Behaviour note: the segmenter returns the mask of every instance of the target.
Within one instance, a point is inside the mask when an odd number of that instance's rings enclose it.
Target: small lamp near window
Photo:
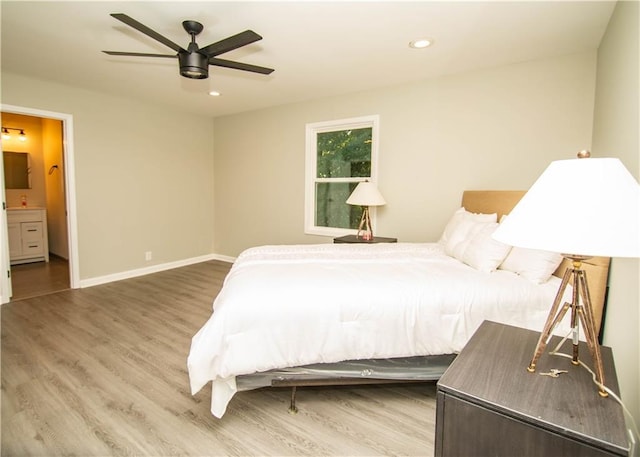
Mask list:
[[[373,239],[373,232],[370,219],[369,206],[381,206],[386,204],[386,202],[374,183],[366,181],[359,183],[346,201],[347,204],[352,205],[357,205],[363,207],[362,217],[358,228],[357,237],[368,241]]]
[[[556,326],[568,312],[571,320],[573,347],[572,364],[579,365],[578,350],[579,326],[583,328],[587,344],[595,365],[595,374],[600,394],[606,396],[604,374],[585,271],[581,267],[583,261],[593,256],[614,257],[640,257],[640,186],[618,158],[589,158],[589,151],[581,151],[576,159],[554,161],[542,174],[495,232],[493,237],[499,241],[515,246],[561,253],[572,262],[573,268],[567,268],[528,368],[531,373],[535,371],[537,361],[543,353]],[[562,304],[564,292],[569,283],[573,286],[572,302]]]

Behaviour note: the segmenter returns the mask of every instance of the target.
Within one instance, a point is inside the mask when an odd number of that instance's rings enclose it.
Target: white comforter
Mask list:
[[[554,277],[543,285],[537,285],[512,273],[499,270],[492,273],[482,273],[446,255],[439,244],[394,243],[390,244],[340,244],[269,246],[248,249],[238,257],[213,305],[214,313],[193,338],[188,363],[192,395],[212,380],[212,414],[221,418],[236,389],[235,376],[314,363],[361,359],[458,353],[483,320],[487,319],[537,330],[541,329],[559,285],[559,279]]]

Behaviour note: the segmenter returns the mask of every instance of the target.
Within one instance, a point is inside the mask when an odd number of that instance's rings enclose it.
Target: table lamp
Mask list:
[[[386,202],[375,185],[367,180],[359,183],[346,201],[347,204],[352,205],[358,205],[363,207],[362,217],[358,228],[357,237],[368,241],[373,239],[373,232],[370,219],[369,206],[381,206],[386,204]]]
[[[498,241],[518,247],[558,252],[571,261],[573,268],[567,268],[534,352],[533,357],[527,369],[534,373],[538,360],[544,351],[557,324],[570,312],[573,348],[572,363],[578,366],[579,325],[583,328],[586,342],[594,362],[596,378],[601,396],[606,397],[603,368],[588,288],[586,273],[581,267],[582,261],[594,256],[613,257],[640,257],[640,186],[618,158],[589,158],[589,151],[580,151],[577,159],[553,161],[496,230],[493,236]],[[565,290],[570,283],[573,288],[572,302],[561,304]]]

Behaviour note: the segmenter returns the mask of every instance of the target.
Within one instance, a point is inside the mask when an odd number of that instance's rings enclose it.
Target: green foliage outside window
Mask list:
[[[350,183],[344,182],[324,182],[316,184],[316,225],[324,227],[331,227],[357,229],[362,215],[362,207],[346,204],[346,200],[353,191],[357,185],[357,182]]]
[[[317,138],[317,178],[350,177],[369,177],[371,173],[371,156],[372,128],[366,128],[318,133]]]
[[[372,127],[365,128],[317,133],[317,178],[366,178],[371,176],[371,161]],[[357,229],[362,213],[362,207],[347,205],[345,202],[360,180],[354,180],[349,182],[317,182],[315,191],[316,201],[316,213],[315,222],[316,226]]]

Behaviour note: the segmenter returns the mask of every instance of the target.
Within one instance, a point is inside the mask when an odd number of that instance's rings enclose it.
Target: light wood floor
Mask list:
[[[270,388],[238,393],[232,400],[225,416],[218,420],[210,414],[210,388],[205,388],[195,396],[190,395],[186,363],[191,338],[210,315],[212,299],[216,295],[230,264],[213,261],[85,289],[70,290],[9,303],[0,307],[1,333],[1,456],[50,455],[103,456],[110,455],[196,456],[213,455],[341,455],[433,455],[435,412],[435,386],[431,384],[393,386],[298,389],[298,415],[287,414],[290,390]]]

